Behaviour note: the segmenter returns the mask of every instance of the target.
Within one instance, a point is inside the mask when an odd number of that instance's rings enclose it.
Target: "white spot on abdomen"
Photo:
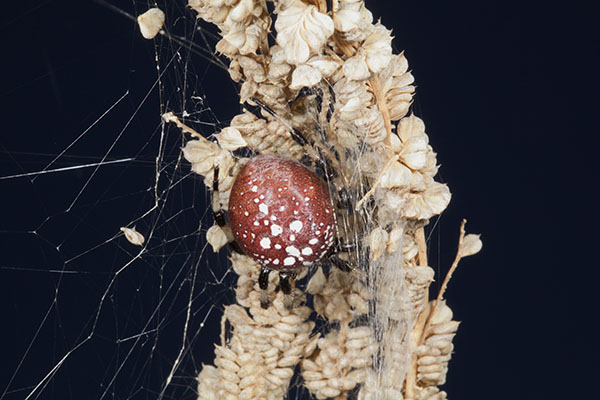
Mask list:
[[[267,215],[268,215],[269,212],[268,207],[266,204],[262,203],[259,206],[259,210],[263,213]]]
[[[306,256],[312,255],[313,253],[313,252],[312,248],[308,247],[306,247],[302,249],[302,254]]]
[[[317,243],[318,243],[318,239],[314,238],[309,240],[309,244],[313,245]]]
[[[293,221],[292,221],[289,226],[291,230],[297,233],[301,231],[303,226],[303,224],[301,221],[297,220]]]
[[[265,237],[260,240],[260,244],[264,249],[268,249],[271,248],[271,242],[269,238]]]
[[[296,260],[294,257],[286,257],[284,260],[284,264],[285,266],[289,266],[294,264]]]
[[[285,249],[288,254],[292,256],[296,256],[296,257],[300,256],[300,252],[299,249],[294,246],[289,246]]]
[[[282,229],[279,225],[275,224],[272,224],[271,227],[271,233],[273,236],[277,236],[282,233],[283,230]]]

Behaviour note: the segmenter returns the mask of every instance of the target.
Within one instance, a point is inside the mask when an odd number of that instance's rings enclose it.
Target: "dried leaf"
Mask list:
[[[322,76],[321,72],[317,69],[307,64],[304,64],[297,67],[292,74],[292,81],[290,85],[290,89],[297,90],[303,87],[311,87],[315,85],[322,80]]]
[[[142,35],[145,39],[152,39],[159,33],[162,28],[164,24],[165,19],[165,15],[163,11],[158,8],[152,8],[137,17],[137,21]]]
[[[208,243],[210,243],[215,253],[217,252],[224,246],[228,243],[228,238],[226,233],[219,225],[214,225],[210,228],[209,228],[206,235]]]
[[[231,127],[227,127],[222,130],[220,134],[214,134],[223,150],[233,151],[247,146],[247,142],[243,138],[240,132],[235,128]]]
[[[382,24],[376,24],[372,32],[366,39],[362,46],[364,53],[365,60],[370,70],[375,74],[380,72],[390,64],[392,54],[391,39],[392,41],[391,31],[386,29]]]
[[[373,19],[371,12],[364,7],[364,2],[361,0],[343,0],[336,3],[340,7],[333,13],[333,19],[336,31],[339,36],[346,41],[354,42],[363,40],[367,37],[369,29],[372,23]]]
[[[344,74],[348,79],[358,81],[367,79],[371,77],[371,72],[367,64],[364,56],[357,55],[350,58],[345,62],[343,66],[343,70]]]
[[[398,125],[397,131],[398,135],[403,143],[407,141],[411,137],[416,137],[421,136],[425,134],[425,126],[422,120],[414,115],[411,115],[402,119]]]
[[[120,229],[124,234],[127,240],[131,243],[135,245],[141,246],[143,245],[145,241],[145,237],[134,228],[121,227]]]
[[[411,137],[403,143],[400,159],[404,164],[413,170],[419,170],[423,168],[427,165],[428,139],[426,135],[416,136]]]
[[[482,242],[479,234],[467,234],[463,239],[462,245],[460,251],[460,257],[466,257],[478,253],[482,248]]]
[[[308,60],[307,64],[311,65],[312,67],[316,68],[320,71],[322,75],[328,78],[336,72],[340,66],[340,62],[330,57],[320,56],[313,56]]]
[[[410,194],[404,214],[407,218],[428,219],[441,213],[447,206],[451,198],[451,195],[447,185],[436,182],[433,182],[425,191],[420,193]]]
[[[410,184],[411,178],[411,171],[405,166],[399,162],[394,161],[387,169],[383,174],[380,186],[383,188],[392,188],[405,187]]]

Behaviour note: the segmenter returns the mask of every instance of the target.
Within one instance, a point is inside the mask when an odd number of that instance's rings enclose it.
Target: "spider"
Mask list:
[[[215,166],[213,182],[213,198],[212,205],[214,221],[218,226],[224,226],[229,222],[235,241],[231,245],[232,250],[250,256],[262,266],[258,281],[261,290],[267,290],[270,271],[278,271],[280,279],[279,286],[284,294],[290,295],[292,287],[291,283],[301,269],[326,259],[341,270],[350,271],[349,263],[338,256],[338,252],[351,250],[355,245],[342,245],[337,239],[335,210],[326,184],[313,172],[299,163],[277,156],[259,155],[249,160],[237,176],[231,191],[228,214],[221,207],[217,196],[219,168]],[[266,308],[269,304],[263,302],[262,306]]]

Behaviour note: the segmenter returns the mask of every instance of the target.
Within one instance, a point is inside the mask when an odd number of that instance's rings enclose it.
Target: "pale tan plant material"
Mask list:
[[[120,229],[124,234],[127,240],[131,243],[135,245],[141,246],[143,245],[145,241],[145,237],[139,232],[134,228],[136,227],[131,228],[125,227],[121,227]]]
[[[226,211],[232,183],[247,159],[234,156],[232,152],[246,146],[257,154],[273,154],[309,163],[311,168],[322,167],[324,160],[335,173],[326,177],[335,202],[343,201],[341,193],[347,193],[350,205],[337,208],[338,236],[343,243],[357,242],[358,249],[340,255],[352,265],[350,273],[333,268],[326,274],[320,266],[314,266],[305,291],[295,288],[289,297],[276,290],[279,277],[272,273],[267,291],[258,289],[259,265],[250,258],[234,253],[230,259],[237,275],[236,304],[224,307],[221,343],[215,349],[215,365],[204,365],[198,377],[200,399],[284,399],[297,365],[306,388],[318,399],[344,399],[358,387],[358,399],[444,399],[447,395],[437,387],[444,384],[458,324],[442,297],[449,278],[461,258],[478,252],[482,245],[477,235],[465,235],[463,222],[457,256],[435,300],[429,302],[429,288],[435,272],[428,264],[424,226],[447,207],[451,196],[447,185],[434,181],[438,166],[422,120],[409,113],[415,83],[404,54],[392,54],[392,33],[374,19],[361,0],[333,0],[330,10],[324,0],[274,0],[275,25],[263,0],[188,0],[198,17],[219,27],[222,37],[215,49],[229,59],[230,78],[240,83],[240,102],[260,107],[262,119],[246,110],[233,118],[229,127],[216,134],[218,143],[205,139],[169,112],[162,117],[192,136],[182,151],[196,173],[204,176],[207,187],[212,188],[215,167],[219,167],[219,192],[212,194]],[[216,252],[233,239],[229,228],[214,226],[208,230],[207,238]],[[313,312],[326,324],[314,333],[315,323],[309,318]],[[305,305],[306,295],[312,296],[313,310]],[[272,31],[277,43],[270,46],[267,38]],[[293,137],[300,135],[308,142],[304,147]]]
[[[137,21],[142,35],[145,39],[153,39],[160,31],[163,27],[165,19],[165,14],[161,9],[157,8],[152,8],[137,17]]]
[[[235,271],[239,275],[236,293],[238,303],[225,307],[222,323],[221,345],[215,348],[215,366],[204,366],[199,376],[199,399],[243,399],[284,398],[295,366],[305,356],[312,353],[316,345],[317,336],[310,337],[315,323],[307,320],[311,310],[307,307],[296,304],[292,307],[287,304],[281,292],[275,293],[273,284],[269,293],[273,304],[266,310],[261,307],[261,296],[256,283],[259,272],[259,265],[246,256],[232,254],[232,261]],[[304,295],[296,289],[296,299],[298,303],[304,301]],[[229,332],[224,331],[227,324],[231,327]],[[228,333],[231,337],[226,340]]]

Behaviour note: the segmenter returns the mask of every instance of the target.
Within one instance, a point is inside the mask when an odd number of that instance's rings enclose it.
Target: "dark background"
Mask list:
[[[110,8],[89,2],[31,1],[8,5],[0,18],[2,45],[0,163],[0,286],[2,341],[0,345],[0,399],[24,398],[41,382],[32,398],[157,398],[180,347],[187,304],[193,304],[192,320],[181,365],[166,396],[194,399],[193,375],[212,358],[212,343],[218,339],[219,308],[232,300],[227,288],[231,281],[223,255],[209,267],[195,264],[204,246],[203,232],[198,233],[199,220],[207,221],[204,184],[176,162],[182,138],[171,131],[162,152],[165,169],[158,187],[170,187],[169,197],[161,193],[162,207],[136,222],[139,231],[153,232],[148,252],[130,268],[116,272],[139,251],[117,236],[119,228],[153,207],[155,162],[161,131],[159,116],[163,110],[196,110],[196,119],[215,123],[197,127],[209,136],[237,113],[236,90],[223,71],[192,53],[187,74],[176,56],[177,43],[160,37],[156,42],[142,40],[134,23]],[[367,5],[394,33],[396,50],[404,50],[418,85],[413,111],[423,119],[441,166],[439,179],[449,184],[454,198],[430,235],[430,264],[443,274],[453,259],[460,219],[468,218],[467,231],[483,234],[484,251],[463,261],[447,292],[446,299],[461,323],[445,388],[451,399],[575,399],[594,394],[598,372],[598,333],[596,232],[598,107],[596,78],[598,57],[597,12],[571,3],[533,2],[401,2],[367,1]],[[40,171],[91,126],[90,130],[48,169],[106,161],[135,158],[123,163],[18,178],[11,175]],[[174,34],[190,37],[192,17],[166,22]],[[118,8],[135,15],[147,9],[146,2],[113,1]],[[155,51],[161,56],[163,92],[158,91]],[[167,9],[167,18],[186,13],[178,2]],[[97,119],[125,94],[123,100],[97,123]]]

